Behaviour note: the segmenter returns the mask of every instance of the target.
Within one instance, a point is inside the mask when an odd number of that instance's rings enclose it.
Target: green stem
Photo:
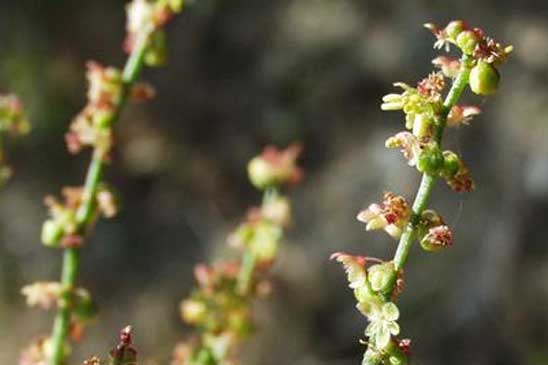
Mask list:
[[[256,258],[254,254],[248,250],[243,253],[243,256],[241,266],[237,281],[237,288],[239,293],[246,295],[249,291],[256,262]],[[262,205],[264,206],[274,199],[279,195],[278,190],[274,187],[266,189],[263,195]]]
[[[418,221],[427,204],[434,187],[437,177],[424,173],[412,207],[412,218],[405,228],[402,234],[393,260],[395,265],[396,271],[402,269],[407,259],[410,249],[415,237]],[[469,56],[464,56],[461,60],[461,69],[457,77],[454,81],[444,101],[442,109],[434,131],[434,140],[441,146],[442,137],[447,121],[447,117],[451,109],[458,101],[468,83],[471,66],[471,60]]]
[[[55,317],[51,336],[52,346],[51,354],[48,360],[48,365],[63,365],[66,358],[65,347],[68,336],[73,305],[71,293],[76,287],[80,258],[80,248],[65,248],[63,257],[61,282],[64,294]],[[102,179],[105,162],[93,154],[88,170],[82,196],[82,203],[76,213],[77,227],[77,232],[83,236],[87,233],[89,227],[96,215],[96,196],[99,185]],[[121,94],[112,117],[105,124],[106,129],[116,123],[125,104],[131,87],[137,78],[143,66],[143,58],[148,45],[150,31],[143,31],[137,39],[133,50],[126,62],[122,75],[122,87]]]

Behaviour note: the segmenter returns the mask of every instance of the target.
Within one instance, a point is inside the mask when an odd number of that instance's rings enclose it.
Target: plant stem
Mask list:
[[[423,174],[421,182],[412,207],[412,217],[402,233],[393,261],[395,265],[396,270],[401,270],[405,264],[412,244],[415,238],[417,225],[421,215],[427,204],[434,187],[437,177],[429,174]],[[434,141],[440,145],[442,140],[443,133],[447,122],[447,117],[451,109],[458,101],[462,93],[468,84],[469,76],[471,68],[471,57],[464,55],[461,60],[461,68],[459,73],[453,83],[444,101],[440,116],[434,128]]]
[[[237,281],[237,286],[238,292],[246,296],[249,291],[254,269],[255,269],[256,259],[255,255],[247,249],[243,255],[241,266]],[[278,196],[278,191],[275,187],[271,187],[264,191],[262,202],[263,207],[267,204]]]
[[[80,248],[66,248],[63,255],[61,285],[64,293],[55,317],[51,339],[52,349],[48,361],[49,365],[63,365],[66,357],[65,346],[68,336],[73,305],[72,292],[76,287],[80,258]],[[76,214],[77,232],[83,236],[87,233],[89,227],[96,215],[96,194],[102,178],[105,162],[93,154],[88,170],[82,196],[82,202]],[[131,87],[137,78],[143,66],[143,58],[148,45],[150,31],[143,31],[137,39],[134,48],[126,62],[122,75],[122,87],[121,94],[111,118],[105,124],[106,129],[116,123],[125,104]]]

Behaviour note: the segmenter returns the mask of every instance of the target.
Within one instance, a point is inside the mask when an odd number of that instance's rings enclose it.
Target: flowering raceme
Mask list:
[[[69,152],[77,153],[89,146],[93,151],[84,186],[62,188],[63,202],[51,196],[46,197],[45,202],[49,209],[50,217],[43,223],[41,238],[45,246],[63,249],[63,264],[60,282],[40,282],[26,286],[22,291],[30,306],[39,306],[45,309],[55,308],[56,314],[51,335],[43,336],[24,350],[20,360],[22,365],[64,365],[70,353],[72,341],[80,340],[83,329],[94,317],[96,311],[90,293],[77,285],[81,248],[95,223],[99,217],[111,218],[117,214],[117,199],[109,185],[104,182],[103,171],[110,161],[110,157],[114,142],[114,127],[128,99],[142,102],[154,96],[153,88],[136,82],[144,65],[157,66],[165,60],[165,44],[159,44],[158,39],[165,39],[163,27],[174,15],[182,10],[182,0],[132,0],[127,7],[127,34],[124,46],[129,55],[123,70],[89,61],[86,74],[88,82],[87,103],[80,113],[75,117],[65,138]],[[24,123],[18,113],[19,108],[12,108],[12,125],[21,127]],[[136,361],[125,361],[121,356],[115,364],[132,364]],[[0,123],[3,116],[3,99],[0,99]],[[124,336],[129,338],[129,329]],[[90,359],[89,364],[98,363]]]
[[[240,343],[253,331],[252,304],[254,298],[266,296],[270,290],[270,284],[265,276],[277,256],[284,230],[291,222],[291,207],[288,198],[281,194],[280,189],[285,185],[293,185],[302,178],[302,170],[297,166],[296,161],[301,150],[298,145],[291,145],[283,151],[271,146],[266,147],[262,154],[252,159],[248,165],[249,179],[256,188],[264,192],[262,206],[250,209],[245,220],[228,237],[228,243],[240,252],[239,258],[233,261],[222,261],[209,265],[199,264],[194,271],[197,287],[181,304],[181,315],[185,322],[196,327],[199,331],[198,335],[177,345],[175,349],[172,365],[196,365],[235,364]]]
[[[367,345],[362,365],[406,365],[409,361],[410,339],[400,339],[399,310],[395,303],[398,295],[403,289],[403,268],[413,242],[418,241],[423,249],[429,252],[436,252],[453,245],[453,233],[437,211],[425,209],[437,178],[443,178],[450,188],[458,193],[469,192],[475,188],[469,171],[458,154],[440,147],[445,126],[453,127],[465,125],[482,112],[478,106],[456,104],[467,85],[477,95],[492,95],[497,89],[500,78],[498,69],[505,61],[512,50],[511,46],[505,47],[486,35],[478,28],[471,28],[462,21],[451,21],[444,29],[430,23],[425,25],[437,37],[433,48],[450,50],[451,46],[456,46],[463,54],[459,60],[445,55],[437,57],[431,63],[440,70],[431,73],[414,87],[401,82],[393,84],[404,91],[385,95],[382,99],[381,109],[385,111],[402,110],[405,115],[405,131],[399,132],[386,140],[386,148],[399,148],[410,166],[422,173],[422,180],[412,207],[403,197],[386,192],[381,204],[372,204],[365,210],[359,213],[357,219],[367,224],[366,230],[382,229],[399,241],[394,258],[390,261],[338,253],[331,256],[344,266],[351,288],[357,301],[357,309],[370,321],[364,332],[366,339],[363,343]],[[444,97],[444,90],[450,81],[451,87]]]

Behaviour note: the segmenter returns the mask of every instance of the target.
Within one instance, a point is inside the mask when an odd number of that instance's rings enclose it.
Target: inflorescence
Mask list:
[[[293,145],[284,150],[279,150],[274,147],[266,147],[262,154],[252,159],[247,167],[251,183],[264,194],[261,206],[250,208],[245,219],[228,237],[228,243],[239,251],[238,258],[232,261],[222,261],[209,265],[201,264],[196,266],[194,271],[197,287],[181,304],[181,316],[187,324],[197,327],[199,333],[185,342],[178,344],[174,352],[173,365],[235,365],[240,343],[253,331],[252,310],[253,298],[266,296],[270,291],[271,286],[266,276],[278,253],[284,230],[291,223],[291,207],[289,199],[280,192],[281,187],[298,183],[302,177],[302,170],[295,164],[300,152],[300,146]]]
[[[400,339],[399,311],[395,301],[403,288],[403,269],[412,243],[417,240],[423,249],[432,253],[450,247],[453,243],[453,233],[439,213],[432,209],[425,209],[436,179],[443,178],[451,189],[459,193],[473,191],[475,185],[468,169],[458,154],[440,147],[445,126],[453,127],[467,124],[481,112],[480,107],[457,104],[464,89],[469,86],[473,93],[483,96],[495,93],[498,87],[500,78],[498,67],[504,63],[512,50],[511,46],[504,46],[484,34],[483,30],[469,27],[465,22],[457,20],[442,28],[430,23],[424,25],[436,36],[435,49],[445,48],[448,52],[453,45],[462,52],[462,57],[457,59],[443,55],[431,61],[438,70],[431,73],[414,87],[401,82],[393,84],[403,91],[383,96],[381,109],[386,111],[401,110],[405,113],[405,130],[387,139],[386,148],[400,148],[409,166],[415,167],[423,176],[413,205],[409,204],[404,197],[386,191],[381,204],[373,204],[358,214],[357,219],[366,224],[366,230],[382,229],[399,242],[394,258],[389,261],[340,253],[333,254],[332,258],[343,264],[358,304],[357,308],[369,321],[363,342],[367,346],[363,360],[363,365],[405,365],[409,361],[410,339]],[[448,80],[451,84],[449,91],[444,95]]]

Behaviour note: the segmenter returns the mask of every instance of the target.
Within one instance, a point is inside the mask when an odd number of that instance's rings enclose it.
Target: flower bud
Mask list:
[[[465,23],[461,20],[455,20],[451,22],[445,27],[444,31],[446,36],[448,40],[456,41],[456,40],[458,36],[465,28]]]
[[[62,225],[56,220],[49,219],[45,221],[42,227],[41,238],[42,243],[46,246],[51,247],[60,247],[60,241],[63,236],[64,232]]]
[[[443,165],[440,174],[443,178],[449,179],[453,177],[459,170],[461,163],[460,159],[457,154],[451,151],[443,151]]]
[[[437,144],[428,144],[424,146],[424,147],[419,156],[417,163],[417,169],[422,172],[431,175],[436,175],[442,167],[444,160],[443,155]]]
[[[472,69],[470,73],[469,83],[471,90],[475,93],[479,95],[491,95],[497,91],[500,78],[499,72],[492,65],[488,63],[483,61],[479,61]]]
[[[190,324],[195,324],[201,322],[206,314],[207,310],[205,304],[201,301],[193,299],[187,299],[182,302],[180,308],[181,315],[184,321]]]
[[[456,39],[456,43],[463,53],[467,55],[472,55],[476,46],[479,42],[480,39],[476,33],[470,30],[467,30],[462,32],[458,35]]]
[[[290,223],[291,219],[291,207],[290,203],[288,199],[284,197],[277,196],[269,199],[262,205],[261,209],[261,213],[263,217],[271,221],[275,224],[284,227]]]
[[[379,264],[371,266],[368,270],[368,279],[371,286],[372,290],[376,292],[380,292],[387,295],[392,292],[397,275],[395,270],[394,263],[392,261]]]

